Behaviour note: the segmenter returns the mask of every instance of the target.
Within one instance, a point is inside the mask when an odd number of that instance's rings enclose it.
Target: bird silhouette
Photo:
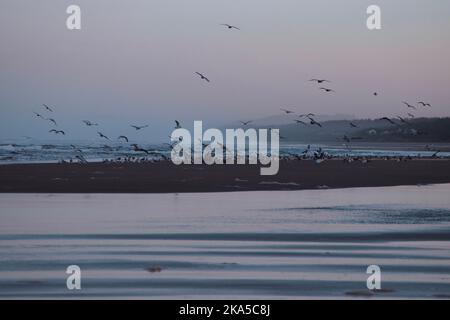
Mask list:
[[[131,127],[135,128],[137,130],[141,130],[141,129],[149,127],[149,125],[138,126],[136,125],[131,125]]]
[[[300,118],[305,117],[312,117],[316,116],[316,115],[312,113],[307,113],[309,114],[300,114],[299,116]]]
[[[383,117],[378,120],[383,120],[389,122],[391,124],[395,125],[396,123],[389,118],[387,117]]]
[[[99,126],[97,125],[99,124],[95,123],[90,122],[92,121],[86,120],[81,121],[87,125],[85,126]]]
[[[53,129],[48,132],[52,133],[65,135],[65,132],[62,130],[57,130]]]
[[[118,139],[122,139],[126,141],[127,142],[129,142],[129,140],[126,136],[122,135],[118,137]]]
[[[321,84],[325,82],[326,82],[330,83],[331,81],[324,79],[310,79],[312,80],[308,80],[312,82],[318,82],[316,83]]]
[[[57,122],[52,118],[47,118],[46,120],[50,121],[51,122],[56,126],[57,126]]]
[[[418,102],[418,104],[422,105],[424,108],[426,106],[431,107],[431,104],[430,103],[426,103],[422,101]]]
[[[402,101],[402,103],[406,105],[408,108],[416,110],[418,109],[414,106],[408,103],[409,102]]]
[[[232,25],[226,24],[222,24],[220,25],[225,26],[229,29],[235,29],[239,30],[241,29],[237,27]]]
[[[102,138],[106,138],[104,139],[110,140],[107,136],[102,133],[98,131],[98,133],[97,131],[98,135]]]
[[[316,125],[320,127],[322,127],[322,125],[318,122],[312,118],[310,117],[307,118],[310,120],[310,124],[312,125]]]
[[[402,123],[409,124],[409,122],[400,116],[397,116],[397,117]]]
[[[35,115],[40,118],[45,120],[45,118],[40,114],[36,112],[34,112]]]
[[[199,75],[201,79],[206,81],[209,82],[211,81],[205,76],[201,73],[199,72],[194,72],[198,75]]]
[[[176,125],[175,128],[175,129],[179,129],[182,128],[179,121],[177,120],[175,120]]]
[[[134,151],[139,152],[146,152],[144,153],[149,154],[151,153],[147,150],[140,147],[136,144],[132,144],[131,146],[133,146],[134,150]]]
[[[281,108],[279,109],[287,114],[291,114],[295,112],[290,110],[289,110]]]
[[[253,122],[251,121],[240,121],[240,122],[243,126],[247,126],[249,124]]]
[[[52,112],[54,111],[48,106],[49,105],[44,104],[42,105],[47,111]]]
[[[318,89],[321,90],[322,90],[328,93],[335,92],[334,90],[329,88],[322,87]]]

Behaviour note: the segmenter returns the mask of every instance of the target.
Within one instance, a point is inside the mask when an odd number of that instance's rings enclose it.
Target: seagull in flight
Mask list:
[[[87,120],[83,120],[82,122],[86,124],[88,126],[98,126],[98,124],[96,123],[92,123],[91,121]]]
[[[422,101],[418,102],[418,104],[422,105],[424,108],[426,106],[431,107],[431,104],[430,103],[426,103]]]
[[[295,112],[290,110],[289,110],[281,108],[279,109],[287,114],[291,114]]]
[[[407,102],[403,101],[402,103],[406,105],[407,107],[412,109],[417,110],[417,108],[416,107],[412,105]]]
[[[320,87],[319,90],[322,90],[328,93],[332,92],[336,92],[332,89],[323,87]]]
[[[149,154],[151,153],[147,150],[140,147],[136,144],[132,144],[131,146],[133,146],[134,150],[134,151],[139,152],[146,152],[144,153]]]
[[[397,116],[397,117],[402,123],[409,124],[409,122],[400,116]]]
[[[127,142],[129,142],[129,140],[126,136],[122,135],[118,137],[118,139],[122,139],[126,141]]]
[[[350,122],[350,126],[354,128],[358,128],[358,126],[352,122]]]
[[[307,113],[309,114],[303,114],[299,115],[300,118],[305,117],[312,117],[316,116],[316,115],[312,113]]]
[[[249,124],[253,122],[251,121],[240,121],[240,122],[243,126],[247,126]]]
[[[57,130],[53,129],[48,132],[52,133],[65,135],[65,132],[62,130]]]
[[[196,75],[197,73],[198,77],[199,75],[201,79],[206,81],[209,82],[211,81],[205,76],[201,73],[199,72],[195,72]]]
[[[109,138],[102,133],[98,131],[98,133],[97,131],[98,135],[102,138],[106,138],[104,139],[111,140]]]
[[[36,116],[45,120],[45,118],[40,114],[36,112],[33,113],[36,115]]]
[[[58,126],[56,121],[52,118],[47,118],[46,120],[50,121],[51,122],[56,126]]]
[[[312,118],[310,117],[307,118],[310,120],[310,124],[312,125],[316,125],[320,127],[322,127],[322,125],[318,122]]]
[[[237,27],[232,25],[226,24],[222,24],[220,25],[225,26],[229,29],[235,29],[239,30],[241,29]]]
[[[313,82],[318,82],[316,83],[321,84],[325,82],[326,82],[330,83],[331,81],[324,79],[312,79],[308,81]]]
[[[387,117],[383,117],[377,120],[384,120],[390,123],[391,124],[395,125],[396,123]]]
[[[137,130],[141,130],[141,129],[149,127],[149,125],[140,126],[132,125],[130,126],[134,128]]]
[[[175,128],[175,129],[179,129],[182,128],[179,121],[177,120],[175,120],[176,125]]]
[[[47,111],[52,112],[54,111],[48,106],[49,105],[44,104],[42,105]]]

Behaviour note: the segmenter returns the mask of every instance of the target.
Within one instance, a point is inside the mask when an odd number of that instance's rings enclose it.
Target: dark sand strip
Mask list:
[[[187,165],[177,166],[169,162],[149,163],[105,164],[101,163],[77,164],[13,164],[0,166],[0,192],[5,193],[163,193],[247,191],[262,190],[293,190],[327,188],[369,187],[384,186],[450,183],[450,160],[415,160],[404,162],[376,160],[366,163],[357,162],[347,163],[340,160],[331,160],[318,164],[311,160],[299,161],[281,161],[279,173],[273,176],[261,176],[259,165]]]

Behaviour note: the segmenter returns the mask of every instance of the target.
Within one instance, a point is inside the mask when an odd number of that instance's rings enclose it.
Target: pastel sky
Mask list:
[[[13,138],[28,135],[41,138],[51,138],[49,124],[35,118],[33,111],[44,112],[40,105],[45,102],[56,109],[52,115],[72,139],[95,137],[95,132],[83,126],[80,120],[87,119],[100,123],[105,134],[117,135],[130,133],[130,124],[151,124],[144,137],[150,140],[167,135],[173,128],[175,118],[189,124],[196,119],[214,125],[275,115],[281,107],[319,114],[347,114],[359,117],[371,117],[404,115],[407,111],[400,101],[416,102],[422,100],[432,103],[434,108],[417,112],[419,116],[450,116],[450,0],[345,0],[238,0],[101,0],[41,1],[1,0],[0,5],[0,138]],[[66,27],[66,8],[72,3],[82,8],[82,31],[69,31]],[[382,8],[382,31],[369,31],[366,27],[366,8],[373,3]],[[336,94],[323,94],[309,79],[315,77],[330,79]],[[204,82],[193,74],[198,70],[211,78],[211,83]],[[241,30],[227,30],[220,23],[228,23],[238,26]],[[375,90],[381,94],[375,98],[372,94]]]

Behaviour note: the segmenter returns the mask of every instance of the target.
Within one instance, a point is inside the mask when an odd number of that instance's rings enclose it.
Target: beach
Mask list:
[[[312,160],[281,160],[279,174],[272,176],[260,176],[260,165],[183,165],[177,166],[168,161],[141,163],[113,163],[61,164],[53,163],[25,164],[10,164],[0,165],[0,193],[177,193],[282,190],[294,190],[336,188],[367,187],[406,185],[420,185],[450,182],[450,161],[446,159],[417,159],[406,161],[376,159],[365,163],[358,161],[348,163],[338,159],[317,163]]]
[[[449,184],[437,185],[317,190],[166,194],[0,194],[0,299],[73,299],[302,299],[450,299],[450,215]],[[66,286],[66,268],[76,264],[81,270],[81,290],[68,290]],[[371,291],[366,288],[367,268],[372,264],[381,268],[381,290]]]

